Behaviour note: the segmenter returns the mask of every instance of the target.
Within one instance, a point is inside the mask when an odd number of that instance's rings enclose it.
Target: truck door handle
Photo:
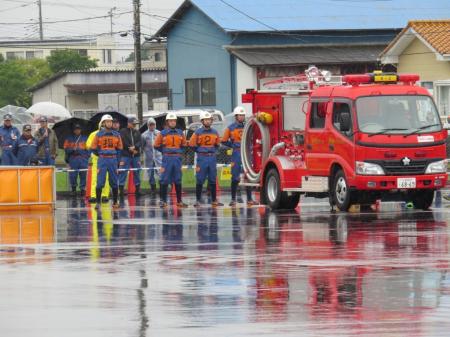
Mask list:
[[[329,147],[330,150],[333,151],[335,150],[334,145],[330,144]]]
[[[308,144],[307,147],[308,150],[312,150],[312,145],[310,144]]]

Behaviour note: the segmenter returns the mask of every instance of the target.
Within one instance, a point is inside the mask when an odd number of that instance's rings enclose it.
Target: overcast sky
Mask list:
[[[42,0],[42,13],[44,24],[44,38],[57,37],[73,37],[85,35],[95,35],[110,32],[110,18],[93,19],[81,21],[58,23],[49,23],[55,21],[79,19],[107,15],[109,10],[114,7],[113,28],[114,32],[132,30],[133,20],[133,13],[124,13],[133,11],[132,0]],[[0,40],[26,39],[39,38],[38,21],[38,8],[36,0],[0,0]],[[142,6],[141,25],[142,33],[150,35],[156,31],[164,22],[163,18],[155,19],[143,13],[155,14],[164,17],[169,17],[183,1],[181,0],[141,0]],[[120,49],[133,49],[131,38],[123,38],[116,34],[116,40],[120,45]]]

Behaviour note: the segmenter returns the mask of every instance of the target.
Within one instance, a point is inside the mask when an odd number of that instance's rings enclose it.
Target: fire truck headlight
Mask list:
[[[360,175],[384,175],[385,173],[383,169],[380,165],[372,163],[363,162],[357,161],[356,164],[356,173]]]
[[[447,160],[440,160],[442,161],[437,161],[429,164],[425,172],[427,174],[441,173],[445,173],[447,170]]]

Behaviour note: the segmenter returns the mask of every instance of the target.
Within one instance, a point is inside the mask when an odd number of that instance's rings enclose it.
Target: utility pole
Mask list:
[[[43,31],[42,14],[42,5],[41,0],[38,0],[37,2],[39,10],[39,31],[40,39],[42,42],[43,38]]]
[[[110,35],[113,36],[113,11],[116,10],[116,7],[111,8],[108,12],[109,17],[110,15]]]
[[[137,117],[140,123],[143,124],[143,115],[142,92],[142,78],[141,55],[141,43],[140,20],[140,0],[133,0],[134,10],[134,43],[135,65],[135,91],[137,107]]]

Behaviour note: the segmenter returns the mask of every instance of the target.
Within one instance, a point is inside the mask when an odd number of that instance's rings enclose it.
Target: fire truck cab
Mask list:
[[[262,201],[274,209],[292,209],[297,207],[301,194],[330,199],[330,205],[346,212],[353,203],[369,204],[378,199],[411,201],[417,209],[427,209],[431,206],[435,191],[445,186],[447,179],[446,141],[447,131],[443,128],[434,101],[427,90],[414,84],[420,78],[416,75],[404,75],[376,73],[343,76],[340,83],[329,84],[316,69],[313,76],[306,74],[306,88],[303,74],[296,78],[300,88],[294,89],[295,79],[291,77],[276,81],[277,88],[257,91],[249,90],[243,96],[243,102],[252,104],[253,116],[244,128],[241,150],[244,172],[242,184],[260,189]]]

